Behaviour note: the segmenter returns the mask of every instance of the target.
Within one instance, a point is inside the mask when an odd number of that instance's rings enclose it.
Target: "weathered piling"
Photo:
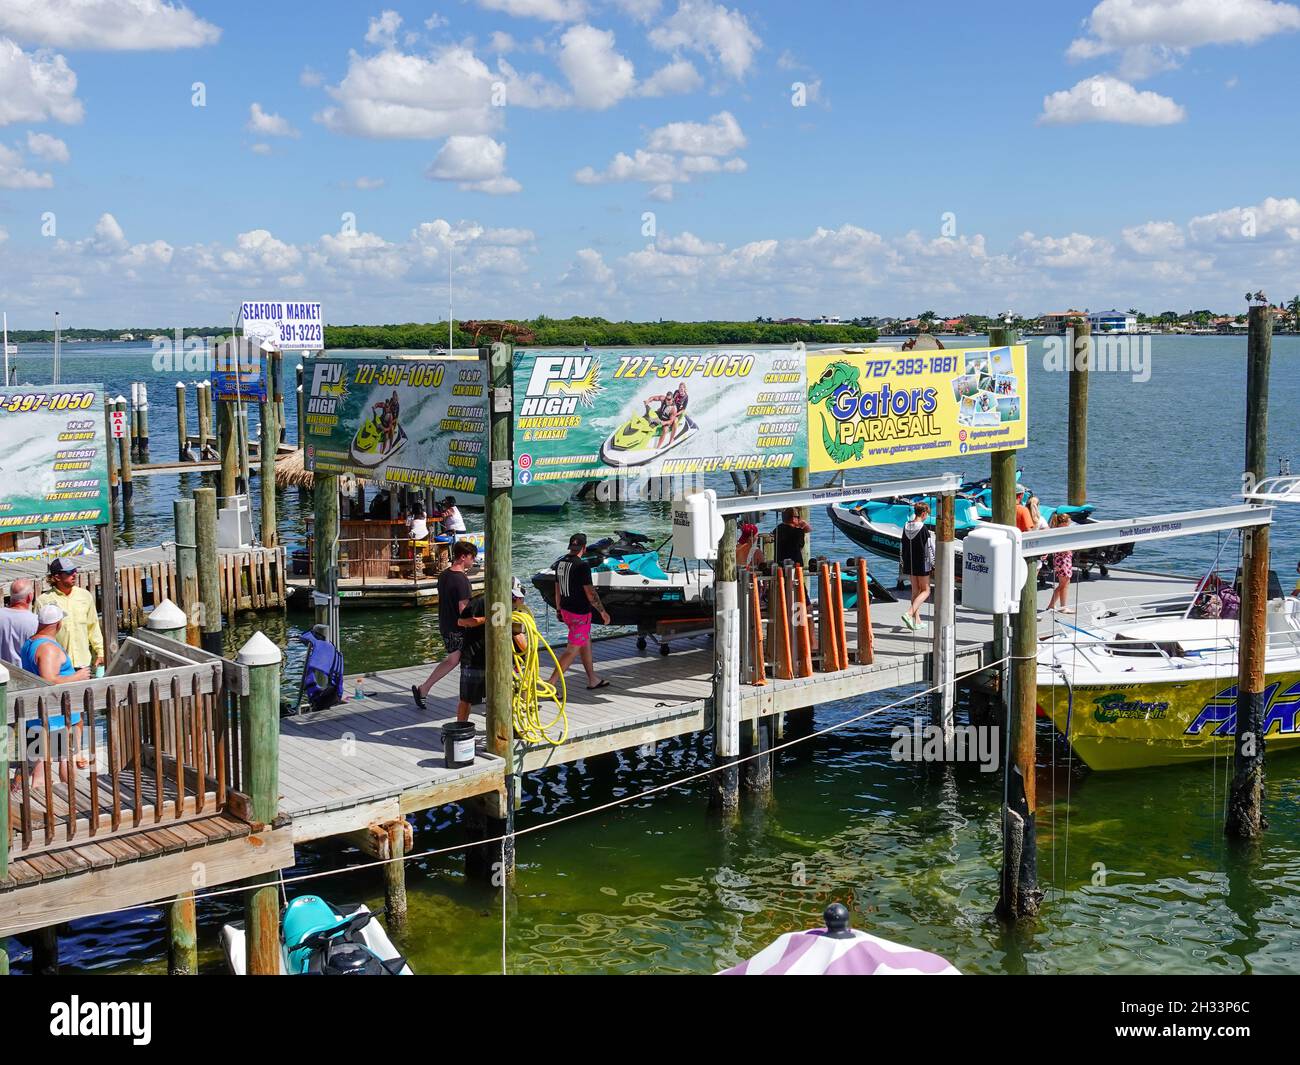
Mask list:
[[[408,903],[405,873],[406,869],[405,852],[407,821],[403,818],[390,822],[386,826],[388,859],[384,867],[385,897],[385,911],[389,929],[399,933],[407,923]]]
[[[1242,564],[1239,655],[1233,771],[1224,829],[1230,837],[1256,839],[1268,825],[1261,814],[1264,778],[1267,626],[1266,622],[1270,544],[1268,525],[1242,529]],[[1270,308],[1265,305],[1249,307],[1247,355],[1245,485],[1249,492],[1266,476],[1267,454],[1268,390],[1273,322]]]
[[[951,492],[938,495],[935,525],[936,548],[935,553],[932,647],[932,685],[938,688],[931,695],[931,721],[943,730],[946,751],[950,748],[954,725],[955,651],[955,569],[956,551],[955,528],[955,497]]]
[[[792,468],[792,489],[796,491],[805,490],[809,487],[809,468],[805,466],[797,466]],[[811,548],[810,537],[805,537],[802,554],[801,565],[806,568],[809,562]],[[809,507],[802,507],[798,509],[798,516],[806,522],[809,518]]]
[[[120,497],[124,510],[133,509],[133,485],[130,428],[130,415],[126,398],[120,394],[115,401],[115,410],[125,419],[126,427],[124,434],[118,441],[118,457],[121,486]]]
[[[182,498],[173,501],[176,568],[176,584],[180,601],[179,605],[186,618],[185,642],[193,646],[201,646],[201,617],[197,554],[195,503],[192,498]]]
[[[1018,612],[1013,618],[1012,641],[1012,696],[1010,728],[1011,761],[1003,768],[1007,775],[1006,804],[1003,809],[1003,860],[1000,897],[996,909],[997,915],[1007,922],[1036,915],[1042,897],[1037,884],[1035,767],[1036,763],[1035,731],[1037,699],[1037,559],[1029,559]]]
[[[337,550],[339,527],[339,492],[337,475],[316,471],[313,483],[313,502],[314,516],[312,545],[313,551],[312,567],[315,596],[315,623],[326,625],[330,630],[330,639],[336,641],[339,635],[333,629],[337,613],[333,606],[337,595]]]
[[[304,444],[305,421],[304,416],[304,391],[303,387],[304,375],[304,365],[300,363],[295,367],[296,387],[296,411],[297,415],[296,426],[296,445],[301,448]]]
[[[1092,366],[1091,324],[1085,316],[1073,323],[1071,348],[1068,370],[1069,394],[1068,419],[1068,476],[1067,503],[1072,506],[1081,506],[1087,502],[1087,434],[1089,377]]]
[[[513,883],[515,868],[513,829],[513,812],[517,797],[518,780],[513,762],[513,673],[511,569],[513,530],[512,388],[513,380],[513,350],[510,344],[497,343],[479,351],[490,380],[489,449],[491,474],[485,494],[485,595],[489,620],[486,636],[486,662],[487,742],[490,751],[506,760],[504,803],[498,810],[495,798],[487,796],[488,834],[507,836],[501,873],[503,887]]]
[[[118,451],[117,443],[113,435],[113,415],[116,409],[116,402],[105,394],[104,403],[105,431],[105,450],[107,454],[107,460],[110,491],[110,513],[113,518],[117,517],[119,494]]]
[[[138,461],[142,464],[148,464],[150,460],[149,417],[149,406],[146,382],[136,382],[132,384],[136,446]]]
[[[196,560],[199,595],[202,605],[200,623],[202,632],[200,642],[203,649],[218,655],[223,654],[220,580],[217,547],[217,503],[216,490],[211,488],[197,488],[194,492]]]
[[[1015,521],[1016,488],[1017,478],[1015,450],[993,451],[990,456],[991,470],[991,521],[997,524],[1013,526]],[[1007,619],[1005,615],[994,616],[993,631],[993,657],[995,662],[1001,662],[1007,657],[1008,647],[1006,635]],[[1017,339],[1015,331],[1009,328],[994,327],[989,330],[989,343],[993,348],[1014,345]],[[1009,663],[999,667],[1000,688],[1004,695],[1009,690],[1010,672]]]
[[[238,441],[239,483],[238,489],[239,493],[251,496],[249,408],[248,403],[236,403],[236,422]]]
[[[178,461],[186,461],[189,440],[186,398],[186,386],[184,382],[178,381],[175,386],[175,394],[178,443]]]
[[[715,605],[713,705],[714,711],[714,765],[720,770],[712,774],[710,805],[725,816],[734,816],[739,810],[739,774],[736,762],[740,754],[741,714],[739,672],[739,639],[736,576],[736,518],[728,516],[725,521],[715,569]]]
[[[199,442],[197,452],[200,458],[205,458],[210,452],[212,428],[210,405],[210,384],[206,382],[197,382],[196,387],[196,411],[198,435]]]
[[[279,705],[281,650],[261,632],[256,632],[240,649],[236,661],[249,670],[249,694],[241,700],[241,732],[243,748],[243,783],[249,796],[251,819],[255,825],[268,826],[275,821],[278,807]],[[280,968],[278,874],[272,873],[249,879],[245,898],[245,919],[248,974],[253,975],[278,975]]]
[[[274,457],[277,453],[279,436],[276,403],[267,401],[261,404],[260,446],[261,462],[259,480],[261,502],[260,513],[261,544],[265,547],[275,547],[278,543],[274,466]]]
[[[216,398],[216,414],[218,445],[221,464],[219,483],[219,495],[223,502],[231,500],[238,492],[239,461],[238,444],[238,437],[233,403]]]

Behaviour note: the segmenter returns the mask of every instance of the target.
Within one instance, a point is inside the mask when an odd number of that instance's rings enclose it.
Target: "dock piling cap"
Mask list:
[[[247,666],[277,665],[283,661],[283,655],[281,649],[266,636],[262,632],[258,631],[241,647],[236,656],[237,663]]]
[[[169,599],[165,599],[151,611],[146,621],[146,627],[151,630],[166,631],[187,628],[187,618],[184,612]]]

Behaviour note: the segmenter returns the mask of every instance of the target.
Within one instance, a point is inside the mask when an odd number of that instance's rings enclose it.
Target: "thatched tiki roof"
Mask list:
[[[305,468],[303,450],[299,448],[277,459],[275,466],[275,481],[278,488],[284,489],[292,487],[311,488],[314,483],[314,474]]]

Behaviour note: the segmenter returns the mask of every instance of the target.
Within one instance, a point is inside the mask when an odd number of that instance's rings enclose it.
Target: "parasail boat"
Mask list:
[[[1092,770],[1107,771],[1180,764],[1231,754],[1235,737],[1239,626],[1235,618],[1197,616],[1204,592],[1189,605],[1187,598],[1138,601],[1097,601],[1086,620],[1053,615],[1050,631],[1039,643],[1037,697],[1039,708]],[[1270,751],[1300,747],[1300,599],[1278,595],[1268,601],[1264,739]]]

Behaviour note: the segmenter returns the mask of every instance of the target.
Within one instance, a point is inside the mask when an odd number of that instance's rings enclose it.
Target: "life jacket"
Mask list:
[[[307,645],[309,649],[304,667],[303,690],[312,711],[319,711],[340,703],[343,690],[344,663],[342,654],[337,647],[316,632],[310,630],[300,634],[299,639]]]

